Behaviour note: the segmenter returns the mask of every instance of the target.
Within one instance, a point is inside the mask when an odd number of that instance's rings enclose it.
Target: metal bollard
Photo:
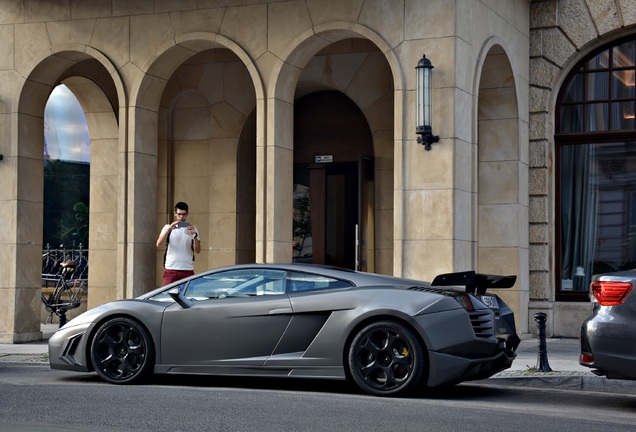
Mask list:
[[[536,368],[540,371],[547,372],[553,372],[549,364],[547,356],[546,337],[546,324],[547,316],[544,312],[539,312],[534,315],[538,330],[538,343],[537,364]]]
[[[59,328],[63,327],[67,322],[68,321],[66,315],[67,310],[66,309],[65,307],[62,307],[58,309],[56,313],[57,313],[59,320]]]

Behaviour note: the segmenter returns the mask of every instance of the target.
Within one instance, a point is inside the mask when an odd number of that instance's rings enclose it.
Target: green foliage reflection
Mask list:
[[[44,202],[43,245],[49,244],[55,247],[62,245],[69,247],[82,245],[88,249],[88,228],[89,210],[88,206],[90,193],[90,165],[86,163],[81,163],[58,160],[45,160],[44,167]]]

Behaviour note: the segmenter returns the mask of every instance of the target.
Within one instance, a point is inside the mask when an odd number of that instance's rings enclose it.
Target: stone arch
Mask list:
[[[120,187],[118,179],[120,169],[118,160],[119,146],[119,126],[113,103],[117,103],[112,94],[105,93],[100,85],[87,77],[77,74],[61,80],[73,93],[82,107],[85,115],[90,136],[91,154],[89,237],[89,261],[90,265],[88,309],[116,298],[117,276],[112,270],[117,264],[118,210],[121,204],[118,199]]]
[[[107,138],[114,139],[115,150],[118,144],[118,113],[119,101],[123,100],[123,85],[116,75],[114,66],[98,51],[82,46],[72,46],[78,51],[70,51],[68,46],[60,47],[54,46],[49,54],[35,59],[33,68],[16,90],[19,95],[15,109],[17,126],[13,150],[17,163],[13,165],[17,188],[15,194],[16,198],[10,205],[15,216],[16,241],[14,263],[31,263],[22,270],[14,272],[9,285],[15,287],[15,303],[9,303],[15,308],[13,328],[14,342],[36,339],[41,335],[39,328],[40,318],[40,301],[42,238],[44,119],[44,109],[49,96],[54,87],[61,83],[68,83],[85,111],[91,137],[95,136],[98,142]],[[100,279],[98,265],[89,274],[89,287],[94,286],[89,302],[94,305],[100,301],[100,288],[113,287],[117,284],[111,272],[106,278]],[[111,156],[92,159],[97,171],[112,167]],[[117,190],[107,190],[107,196],[116,204]],[[99,103],[89,102],[89,95],[96,96]],[[95,118],[100,115],[108,120],[102,123]],[[91,230],[96,229],[93,222]],[[118,165],[115,161],[115,172]]]
[[[195,271],[236,262],[236,238],[231,235],[236,232],[237,208],[236,190],[238,155],[238,143],[247,118],[262,98],[263,85],[254,65],[247,54],[234,42],[220,35],[209,33],[191,33],[180,36],[176,41],[162,46],[143,69],[147,71],[136,88],[132,90],[131,127],[133,134],[129,156],[135,159],[143,174],[143,182],[131,181],[132,194],[129,198],[129,205],[134,207],[137,216],[128,237],[129,250],[135,255],[128,259],[135,264],[126,282],[130,296],[138,295],[159,285],[163,251],[155,248],[156,234],[172,215],[173,202],[168,202],[170,195],[190,203],[191,220],[202,231],[203,251],[195,260]],[[224,82],[223,76],[231,77],[230,86],[238,80],[245,85],[242,92],[210,90],[211,76],[222,77],[215,82]],[[169,149],[178,146],[194,154],[192,169],[184,169],[186,162]],[[175,193],[169,193],[168,185],[174,183]],[[184,118],[188,120],[189,129],[180,123]],[[170,176],[173,169],[180,173],[177,177]],[[240,99],[240,94],[250,99],[248,103]],[[196,115],[197,110],[207,115]],[[188,181],[189,187],[181,186]]]
[[[484,48],[477,77],[476,136],[477,140],[476,181],[476,215],[473,219],[476,223],[476,269],[482,273],[515,274],[518,278],[515,287],[500,294],[515,311],[518,329],[523,334],[527,328],[528,274],[527,262],[528,248],[528,218],[527,201],[528,151],[519,107],[518,84],[510,61],[503,45],[492,39]]]
[[[367,27],[354,23],[329,23],[317,26],[297,36],[289,45],[289,51],[281,55],[282,60],[275,65],[268,88],[269,106],[275,108],[267,113],[274,116],[273,124],[283,124],[292,121],[294,100],[310,92],[323,89],[338,90],[354,101],[363,112],[372,130],[374,153],[379,156],[375,166],[376,190],[384,193],[374,206],[379,219],[377,225],[384,228],[378,237],[376,254],[381,257],[376,268],[378,272],[393,273],[394,251],[393,231],[394,209],[393,189],[397,178],[394,172],[394,155],[402,156],[401,140],[402,128],[393,124],[393,110],[401,110],[404,102],[403,86],[403,74],[394,50],[378,35]],[[265,231],[256,235],[263,248],[257,251],[257,260],[286,261],[292,259],[287,240],[292,229],[291,213],[283,209],[274,221],[268,221],[266,212],[260,211],[265,219]],[[358,76],[353,72],[351,79],[345,83],[320,72],[328,67],[316,61],[319,56],[328,57],[330,51],[352,43],[361,43],[373,46],[368,55],[361,56],[359,64],[348,64],[350,71],[361,72]],[[268,149],[279,156],[275,159],[264,159],[272,162],[265,170],[283,173],[291,171],[283,167],[293,161],[293,135],[291,130],[276,129],[276,136],[268,137]],[[292,206],[290,190],[292,181],[291,177],[264,186],[269,192],[266,198],[274,200],[269,204],[284,209]],[[372,91],[367,94],[368,100],[358,90],[376,79],[373,73],[364,76],[369,64],[382,64],[383,80],[374,81],[389,86],[378,93]],[[263,209],[269,205],[259,201],[258,208]]]

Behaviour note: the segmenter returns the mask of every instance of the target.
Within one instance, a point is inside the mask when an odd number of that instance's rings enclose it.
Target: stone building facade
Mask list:
[[[572,67],[597,48],[635,32],[636,6],[626,0],[282,0],[98,0],[84,3],[71,0],[0,0],[0,172],[4,186],[0,191],[0,211],[7,224],[0,234],[0,260],[8,276],[0,280],[0,342],[17,343],[41,338],[39,326],[43,193],[43,120],[45,104],[53,88],[64,83],[82,104],[91,139],[89,308],[111,300],[136,296],[159,286],[163,251],[154,245],[161,226],[171,220],[175,201],[189,202],[191,220],[202,234],[203,250],[194,263],[196,271],[243,262],[290,262],[295,252],[290,246],[294,225],[294,197],[303,191],[324,191],[312,207],[326,210],[314,223],[314,261],[348,265],[357,243],[356,263],[362,270],[428,280],[440,273],[473,269],[487,273],[519,275],[515,287],[500,294],[515,311],[519,333],[532,333],[534,312],[548,312],[551,335],[575,337],[590,301],[559,301],[557,294],[556,210],[555,119],[559,92]],[[417,141],[415,67],[424,54],[433,64],[433,132],[441,138],[428,152]]]
[[[636,31],[636,4],[625,0],[607,1],[575,0],[555,1],[531,1],[529,20],[530,33],[529,48],[530,64],[529,78],[529,180],[528,185],[529,219],[529,273],[530,291],[529,315],[532,319],[535,312],[546,312],[548,316],[548,332],[557,336],[578,337],[581,323],[591,309],[586,295],[571,302],[563,283],[567,276],[559,277],[559,196],[564,194],[559,190],[555,135],[560,134],[557,129],[559,94],[572,71],[591,55],[624,38],[633,42]],[[619,137],[618,141],[626,141],[625,148],[635,144],[628,138],[634,134],[634,124],[625,128],[625,136]],[[633,78],[628,86],[633,89],[634,83]],[[633,182],[627,179],[627,187]],[[633,69],[633,60],[628,68]],[[628,225],[624,221],[618,225]]]

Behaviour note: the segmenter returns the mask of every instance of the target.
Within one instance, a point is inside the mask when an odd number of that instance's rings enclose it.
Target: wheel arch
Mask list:
[[[391,321],[403,325],[409,329],[422,345],[423,350],[426,354],[427,361],[422,382],[427,382],[430,369],[430,354],[426,343],[420,332],[414,325],[404,318],[388,314],[378,314],[380,315],[369,316],[357,323],[348,334],[344,344],[342,355],[342,362],[345,374],[347,380],[351,382],[352,378],[348,360],[348,355],[354,338],[364,327],[375,322],[384,321]]]
[[[145,329],[152,339],[152,344],[154,348],[154,366],[159,363],[160,349],[160,341],[157,341],[155,335],[147,325],[139,318],[133,314],[123,313],[117,313],[103,316],[92,324],[90,329],[87,333],[85,348],[85,353],[84,353],[88,369],[95,372],[95,368],[93,364],[91,353],[92,344],[97,332],[105,322],[119,318],[124,318],[132,320]]]

